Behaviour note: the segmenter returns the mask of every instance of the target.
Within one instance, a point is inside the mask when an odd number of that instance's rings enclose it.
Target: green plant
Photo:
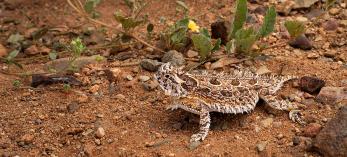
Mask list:
[[[75,62],[82,54],[86,49],[86,46],[83,44],[81,39],[79,38],[75,38],[77,39],[73,39],[70,44],[69,48],[71,52],[71,55],[67,70],[75,71],[76,69]]]
[[[71,91],[71,87],[72,88],[70,84],[65,84],[67,83],[63,84],[63,88],[64,92],[68,92]]]
[[[100,15],[100,13],[95,10],[95,7],[99,4],[101,0],[87,0],[84,5],[84,10],[89,14],[93,17],[91,18],[98,18]]]
[[[206,60],[211,54],[213,52],[219,49],[220,48],[221,40],[222,39],[217,39],[217,40],[213,46],[213,44],[211,40],[211,37],[207,29],[203,28],[205,29],[201,29],[198,34],[193,34],[191,37],[192,40],[195,48],[196,49],[198,50],[200,58],[202,61]]]
[[[178,21],[174,24],[168,28],[168,29],[161,33],[161,40],[164,41],[165,47],[167,49],[172,49],[180,51],[180,50],[184,48],[188,45],[190,40],[188,36],[189,27],[188,29],[189,19],[187,18],[185,18]]]
[[[297,21],[285,21],[285,24],[284,24],[291,37],[292,38],[294,39],[300,36],[305,33],[305,26],[303,22]]]
[[[19,50],[14,50],[8,54],[5,58],[0,58],[1,59],[3,63],[7,64],[9,66],[13,64],[14,65],[20,68],[21,69],[23,69],[23,66],[19,63],[14,60],[17,55],[19,54]]]
[[[236,6],[236,11],[234,19],[231,25],[231,30],[230,30],[228,35],[229,41],[226,45],[226,50],[228,53],[232,53],[232,48],[235,48],[236,53],[240,53],[245,54],[252,55],[252,47],[256,41],[269,35],[274,30],[274,26],[276,21],[276,11],[274,6],[272,6],[268,9],[264,18],[264,21],[262,25],[259,30],[256,30],[252,27],[247,28],[243,28],[245,21],[246,23],[247,11],[247,0],[238,0]]]
[[[19,80],[14,80],[13,83],[12,83],[15,88],[19,88],[21,85],[21,81]]]

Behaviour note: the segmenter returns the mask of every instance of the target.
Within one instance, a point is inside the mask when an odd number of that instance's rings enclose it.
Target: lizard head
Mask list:
[[[174,67],[169,61],[169,63],[165,63],[160,66],[154,77],[158,82],[160,87],[165,93],[165,95],[168,95],[178,97],[184,96],[188,93],[187,92],[182,86],[182,83],[186,82],[180,78],[179,75],[183,73],[181,68]]]

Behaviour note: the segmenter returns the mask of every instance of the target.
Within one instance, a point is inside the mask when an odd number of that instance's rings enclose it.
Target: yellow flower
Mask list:
[[[200,27],[193,21],[191,20],[189,20],[188,27],[191,31],[195,32],[199,32]]]

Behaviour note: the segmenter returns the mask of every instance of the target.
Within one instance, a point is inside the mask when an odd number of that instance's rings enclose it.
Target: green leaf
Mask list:
[[[237,33],[236,31],[235,38],[236,52],[241,53],[249,53],[254,43],[256,42],[257,38],[257,34],[252,27],[247,29],[240,29]]]
[[[19,50],[13,50],[13,51],[9,53],[9,54],[6,58],[7,61],[11,61],[19,54]]]
[[[24,40],[24,36],[19,34],[18,32],[17,34],[13,34],[9,37],[7,41],[8,43],[16,45],[21,43],[18,43]]]
[[[234,38],[235,35],[238,30],[242,28],[246,20],[247,14],[247,0],[238,0],[237,3],[236,11],[235,15],[234,20],[231,27],[232,31],[231,29],[229,36],[229,39]]]
[[[56,60],[57,58],[57,52],[55,51],[53,51],[49,53],[49,58],[52,60]]]
[[[198,50],[200,57],[204,60],[209,56],[211,51],[213,48],[212,49],[211,40],[210,42],[209,38],[202,34],[193,34],[192,37],[191,37],[195,48]]]
[[[259,37],[264,37],[268,35],[272,32],[273,32],[275,23],[276,21],[276,11],[274,6],[271,6],[267,11],[266,16],[265,14],[264,22],[259,31]]]
[[[284,24],[287,30],[292,38],[295,38],[301,35],[305,32],[305,26],[303,22],[297,21],[286,21],[285,24]]]
[[[201,34],[205,35],[207,38],[211,38],[211,37],[208,30],[205,28],[203,28],[200,30]]]
[[[221,43],[221,39],[219,38],[218,38],[214,46],[211,51],[213,52],[219,50],[220,48]]]
[[[128,29],[134,28],[139,25],[143,23],[143,21],[141,20],[137,20],[131,17],[124,17],[120,12],[116,12],[114,15],[115,19],[120,23],[123,25],[121,26],[126,30],[130,30]]]
[[[94,10],[94,9],[97,5],[98,4],[100,3],[100,0],[87,0],[84,6],[85,11],[89,14],[90,14],[95,11]]]

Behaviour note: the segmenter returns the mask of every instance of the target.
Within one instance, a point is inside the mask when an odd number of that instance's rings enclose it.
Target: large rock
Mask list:
[[[181,66],[185,64],[185,60],[183,55],[175,50],[171,50],[171,51],[166,52],[162,58],[162,62],[167,63],[167,62],[171,62],[173,65],[177,66]]]
[[[311,7],[314,3],[318,2],[320,0],[294,0],[295,3],[294,8],[295,9],[303,8],[307,8]]]
[[[299,82],[299,86],[301,89],[302,90],[306,92],[311,93],[311,94],[314,93],[318,92],[323,86],[324,88],[325,82],[325,81],[315,77],[303,76],[305,77],[300,78]]]
[[[323,87],[320,92],[316,98],[318,101],[323,103],[326,104],[334,105],[335,104],[338,102],[342,101],[347,100],[347,87]]]
[[[347,155],[347,106],[345,106],[340,108],[340,109],[336,115],[337,116],[327,123],[325,128],[323,128],[313,141],[313,148],[324,156],[329,157],[346,157]]]

